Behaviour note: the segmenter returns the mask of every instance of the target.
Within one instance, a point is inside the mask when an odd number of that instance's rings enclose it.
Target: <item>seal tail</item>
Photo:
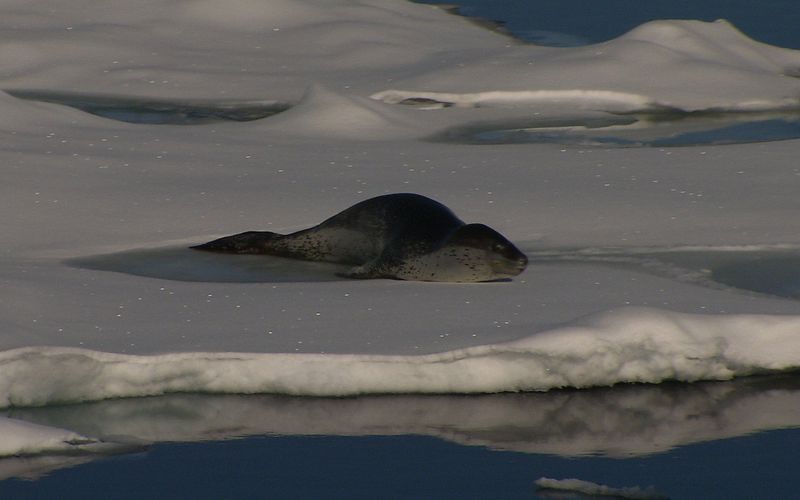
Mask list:
[[[213,252],[246,254],[257,254],[270,253],[271,243],[283,235],[267,231],[248,231],[242,233],[217,239],[206,243],[189,247],[193,249]]]

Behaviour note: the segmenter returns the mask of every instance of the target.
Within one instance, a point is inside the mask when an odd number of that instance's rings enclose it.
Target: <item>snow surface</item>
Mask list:
[[[235,8],[206,1],[71,2],[68,9],[51,0],[4,2],[0,19],[0,51],[4,66],[0,88],[181,99],[288,101],[297,104],[289,110],[261,121],[187,126],[129,124],[96,117],[67,107],[16,99],[1,91],[0,209],[5,216],[0,251],[0,406],[39,405],[181,391],[326,395],[519,391],[643,382],[714,380],[800,367],[800,303],[716,285],[709,278],[721,249],[796,252],[799,248],[797,142],[665,149],[581,149],[542,144],[478,146],[440,143],[426,139],[454,127],[532,117],[607,116],[606,111],[793,110],[800,104],[800,52],[754,42],[725,22],[664,21],[648,23],[615,40],[586,47],[548,48],[521,44],[431,7],[394,0],[283,1],[237,0]],[[367,197],[406,190],[440,199],[465,220],[490,224],[529,253],[569,254],[599,248],[645,249],[654,254],[689,245],[706,255],[700,268],[583,261],[533,260],[527,272],[510,282],[467,285],[347,280],[237,282],[206,270],[243,274],[253,260],[210,259],[184,248],[217,236],[252,229],[287,231],[310,226]],[[400,104],[413,98],[451,101],[455,106],[432,109]],[[196,280],[178,279],[171,267],[177,263]],[[115,269],[103,270],[90,263],[111,260]]]

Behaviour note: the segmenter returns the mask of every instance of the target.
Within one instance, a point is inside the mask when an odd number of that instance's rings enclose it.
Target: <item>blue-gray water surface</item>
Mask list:
[[[800,429],[789,429],[687,446],[668,453],[627,460],[596,457],[566,458],[548,455],[520,453],[457,445],[429,437],[413,436],[351,437],[286,437],[266,436],[220,442],[159,444],[145,453],[114,458],[52,473],[39,481],[12,480],[0,482],[0,497],[11,499],[86,499],[90,498],[137,499],[205,499],[320,498],[335,499],[448,498],[471,499],[504,498],[616,498],[620,497],[569,496],[538,490],[534,483],[537,478],[576,478],[615,487],[648,486],[664,498],[713,500],[720,499],[796,498],[796,481],[800,468],[796,455],[800,444]]]

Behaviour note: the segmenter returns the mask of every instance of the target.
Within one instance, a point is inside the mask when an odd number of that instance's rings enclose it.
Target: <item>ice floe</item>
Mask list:
[[[349,396],[366,394],[485,393],[516,391],[539,391],[567,387],[583,388],[621,383],[657,383],[667,381],[727,380],[735,376],[759,374],[796,369],[800,347],[792,347],[800,322],[796,316],[727,315],[721,316],[679,314],[647,309],[612,311],[567,327],[559,328],[505,344],[494,344],[419,356],[328,354],[185,353],[144,356],[134,356],[64,348],[24,348],[0,352],[0,365],[4,374],[0,391],[2,406],[29,406],[131,396],[149,396],[177,392],[235,393],[264,393],[319,396]]]
[[[185,392],[333,395],[532,391],[641,382],[716,380],[800,368],[800,305],[777,287],[792,284],[794,273],[720,255],[721,247],[759,249],[754,259],[796,258],[800,237],[797,154],[800,141],[664,148],[610,149],[579,142],[539,144],[465,144],[435,140],[450,131],[485,129],[485,125],[640,127],[644,119],[630,113],[720,113],[735,117],[758,111],[796,112],[800,99],[800,52],[758,43],[725,22],[657,21],[602,44],[561,48],[526,46],[430,7],[396,0],[236,2],[236,10],[203,1],[115,2],[81,2],[66,9],[49,0],[6,2],[0,19],[1,93],[0,209],[6,223],[0,246],[0,406],[9,407]],[[180,252],[191,244],[246,229],[289,230],[304,227],[372,195],[415,191],[441,200],[468,220],[487,221],[533,256],[548,249],[645,248],[651,254],[689,247],[702,249],[702,266],[675,273],[635,260],[542,259],[512,282],[471,285],[244,278],[253,261],[204,261]],[[255,121],[222,120],[195,126],[132,124],[95,116],[46,97],[80,94],[161,103],[279,102],[291,109]],[[29,442],[7,449],[12,454],[34,449],[45,434],[34,432]],[[60,430],[42,442],[41,448],[74,439]],[[772,280],[774,286],[759,289],[752,281]]]

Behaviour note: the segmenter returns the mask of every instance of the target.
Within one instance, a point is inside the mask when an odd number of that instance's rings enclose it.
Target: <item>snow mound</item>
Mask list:
[[[439,100],[461,106],[540,106],[557,103],[563,111],[588,108],[613,112],[646,111],[656,107],[690,111],[704,110],[753,111],[797,108],[800,104],[800,82],[796,78],[800,64],[800,51],[770,46],[750,39],[726,21],[708,22],[682,21],[656,21],[647,23],[616,39],[600,44],[574,48],[545,49],[540,47],[522,46],[496,53],[488,60],[438,71],[396,83],[394,89],[374,93],[373,98],[392,103],[416,99]]]
[[[719,316],[674,313],[644,308],[625,308],[586,319],[582,324],[544,332],[513,342],[472,347],[436,354],[413,356],[342,354],[338,355],[263,353],[205,353],[191,352],[146,356],[125,355],[70,348],[22,348],[0,352],[0,366],[5,377],[0,382],[0,406],[24,406],[182,392],[237,393],[267,393],[318,396],[419,393],[487,393],[517,391],[542,391],[563,387],[577,388],[639,382],[722,380],[744,375],[800,368],[800,316],[729,315]]]
[[[663,48],[662,56],[665,60],[682,58],[693,63],[702,61],[713,66],[727,66],[778,73],[786,73],[798,64],[797,51],[768,45],[751,39],[726,20],[721,19],[714,22],[705,22],[693,20],[650,22],[637,27],[617,39],[618,43],[645,44],[652,49]]]
[[[279,129],[284,133],[308,134],[310,132],[317,136],[332,139],[377,140],[416,137],[421,135],[420,130],[426,129],[407,117],[407,110],[398,110],[365,98],[340,94],[318,85],[313,85],[297,105],[278,116],[264,123],[265,130]]]

